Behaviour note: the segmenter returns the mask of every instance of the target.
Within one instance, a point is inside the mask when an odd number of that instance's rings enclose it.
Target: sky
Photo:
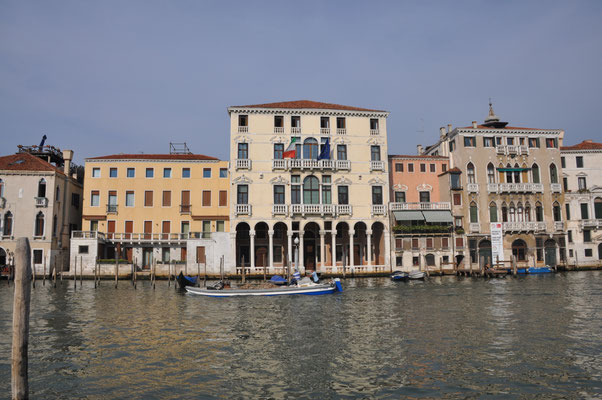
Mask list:
[[[602,111],[602,1],[241,1],[61,1],[0,1],[0,155],[13,154],[18,144],[35,145],[47,134],[47,144],[75,151],[75,162],[82,164],[85,157],[122,153],[169,153],[169,142],[186,142],[191,152],[229,159],[229,106],[304,99],[390,111],[388,126],[389,154],[416,154],[416,145],[436,142],[441,125],[466,126],[487,116],[490,97],[497,115],[510,125],[565,130],[565,145],[572,145],[587,139],[602,141],[602,134],[597,127]]]

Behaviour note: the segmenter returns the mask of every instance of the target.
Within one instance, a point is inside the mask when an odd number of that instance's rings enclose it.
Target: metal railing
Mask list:
[[[236,169],[250,169],[251,167],[251,160],[249,159],[236,159]]]
[[[394,202],[389,204],[390,211],[415,210],[451,210],[451,204],[448,202],[416,202],[404,203]]]
[[[47,207],[48,205],[48,198],[44,197],[35,197],[35,206],[38,207]]]

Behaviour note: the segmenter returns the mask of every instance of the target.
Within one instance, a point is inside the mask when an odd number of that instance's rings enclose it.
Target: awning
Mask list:
[[[395,211],[393,212],[394,216],[397,221],[424,221],[424,217],[421,211],[415,210],[407,210],[405,211]]]
[[[450,211],[434,211],[426,210],[422,212],[425,218],[426,222],[431,223],[453,223],[453,218]]]
[[[530,168],[497,168],[498,171],[503,172],[518,172],[529,171],[532,169]]]

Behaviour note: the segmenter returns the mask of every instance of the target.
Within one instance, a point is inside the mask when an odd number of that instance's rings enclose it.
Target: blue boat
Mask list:
[[[196,286],[198,282],[198,276],[194,277],[187,276],[180,272],[180,273],[176,278],[180,288],[184,288],[187,286]]]
[[[286,285],[287,283],[287,279],[283,277],[278,275],[275,275],[271,277],[270,282],[276,285]]]
[[[554,272],[552,268],[548,266],[544,266],[544,267],[533,268],[529,268],[528,271],[529,274],[541,274],[552,273]]]
[[[220,288],[208,289],[190,287],[186,287],[187,292],[191,294],[200,295],[210,297],[227,297],[250,296],[266,296],[289,295],[314,295],[331,294],[337,292],[342,292],[342,287],[339,278],[335,278],[330,284],[317,284],[313,282],[288,286],[264,289],[234,289]]]
[[[391,280],[396,281],[400,281],[407,280],[409,277],[409,273],[404,271],[395,271],[391,276]]]

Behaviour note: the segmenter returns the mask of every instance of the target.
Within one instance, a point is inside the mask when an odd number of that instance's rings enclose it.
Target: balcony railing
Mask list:
[[[274,127],[274,133],[277,134],[283,134],[284,132],[284,127]]]
[[[394,202],[389,205],[391,211],[414,210],[450,210],[452,205],[448,202],[416,202],[404,203]]]
[[[287,168],[287,159],[273,159],[272,162],[272,169],[275,170],[286,170]]]
[[[560,183],[552,183],[551,185],[550,183],[551,192],[554,193],[560,193],[562,192],[562,188]]]
[[[385,215],[386,213],[386,206],[384,205],[371,205],[371,214],[374,215]]]
[[[497,185],[497,192],[502,193],[543,193],[544,189],[543,184],[539,183],[502,183],[498,184],[488,184],[488,192],[489,190],[489,185]]]
[[[580,220],[579,223],[579,227],[581,230],[586,229],[602,229],[602,219],[588,219],[584,220]]]
[[[96,239],[107,240],[115,242],[178,242],[190,239],[211,239],[211,232],[199,232],[177,233],[150,233],[146,232],[140,233],[118,232],[112,232],[104,233],[96,231],[73,231],[71,237],[74,239]]]
[[[248,126],[239,126],[238,129],[238,133],[248,133]]]
[[[475,183],[468,183],[466,187],[468,192],[471,193],[478,193],[479,189],[479,185]]]
[[[48,205],[48,198],[44,197],[35,197],[35,206],[38,207],[47,207]]]
[[[371,161],[370,164],[370,170],[373,171],[384,171],[384,161]]]
[[[469,231],[472,233],[476,233],[480,232],[480,224],[478,223],[470,223],[469,226]]]
[[[105,237],[104,233],[96,231],[72,231],[71,238],[76,239],[105,239]]]
[[[379,129],[370,129],[370,135],[373,136],[379,135]]]
[[[107,214],[117,214],[118,206],[117,204],[107,204],[106,209]]]
[[[488,183],[487,185],[487,189],[488,193],[497,193],[498,191],[498,184],[496,183]]]
[[[503,227],[504,231],[509,232],[546,232],[546,226],[545,222],[536,222],[524,221],[522,222],[504,222]]]
[[[346,135],[346,128],[338,128],[336,129],[337,135]]]
[[[340,204],[336,206],[337,210],[337,215],[352,215],[352,206],[347,204]]]
[[[564,222],[562,221],[555,221],[554,223],[554,227],[555,231],[564,231]]]
[[[272,214],[275,215],[287,215],[288,213],[288,206],[284,204],[274,204],[272,207]]]
[[[290,209],[291,215],[299,215],[297,214],[306,215],[335,215],[335,205],[329,204],[291,204]]]
[[[323,135],[330,135],[330,128],[320,128],[320,134]]]
[[[331,160],[325,159],[321,160],[311,159],[272,159],[272,170],[278,170],[299,169],[303,170],[307,169],[312,170],[349,170],[349,161],[343,160]]]
[[[301,134],[301,127],[291,127],[291,134]]]
[[[529,149],[527,146],[521,145],[520,146],[516,145],[499,145],[497,146],[496,147],[496,153],[499,155],[528,155],[529,153]]]
[[[180,213],[183,214],[191,214],[191,205],[189,204],[183,204],[181,205],[180,206]]]
[[[251,205],[249,204],[236,204],[235,207],[235,215],[251,215]]]
[[[527,155],[529,154],[529,150],[528,146],[522,145],[521,144],[518,148],[520,156],[521,155]]]
[[[236,159],[236,169],[245,169],[249,170],[251,167],[251,160],[249,159]]]
[[[336,169],[339,170],[350,170],[350,161],[348,160],[336,160]]]

